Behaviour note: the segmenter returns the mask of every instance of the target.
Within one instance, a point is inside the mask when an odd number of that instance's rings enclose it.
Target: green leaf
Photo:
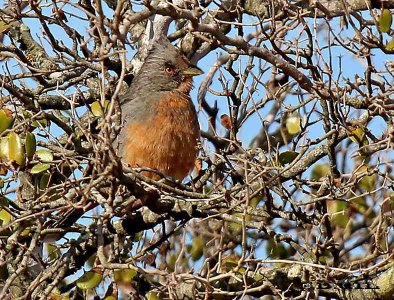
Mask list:
[[[8,137],[3,137],[1,138],[0,139],[0,158],[8,158],[9,147],[8,146]]]
[[[90,289],[97,287],[99,285],[103,278],[102,273],[98,271],[94,270],[86,272],[76,281],[76,286],[81,289],[83,290]]]
[[[1,210],[0,208],[0,226],[8,225],[7,224],[11,222],[12,217],[11,215],[6,209],[2,208]]]
[[[29,132],[26,134],[25,147],[27,157],[31,158],[34,154],[36,151],[36,140],[35,135]]]
[[[39,163],[35,165],[34,165],[31,170],[30,173],[33,174],[38,174],[43,172],[49,169],[50,168],[50,164],[44,163]]]
[[[51,151],[47,149],[40,149],[38,150],[37,150],[35,154],[36,154],[37,158],[43,162],[52,162],[53,160],[53,155]]]
[[[390,30],[392,22],[392,15],[390,10],[388,9],[383,9],[379,19],[379,30],[382,32],[386,32],[387,34]]]
[[[12,23],[7,23],[1,20],[0,21],[0,33],[2,33],[6,31],[10,28],[12,27]]]
[[[141,240],[143,237],[143,232],[139,232],[135,233],[133,240],[133,242],[137,242]]]
[[[10,132],[8,136],[8,156],[9,160],[14,161],[20,166],[24,164],[24,151],[20,136],[16,133],[14,132]]]
[[[342,228],[346,227],[348,223],[350,218],[349,213],[347,210],[349,204],[347,202],[336,200],[330,200],[328,201],[327,202],[327,212],[332,215],[331,216],[331,223],[338,226]]]
[[[110,103],[110,101],[106,100],[105,99],[104,106],[104,111],[100,101],[96,101],[91,104],[91,108],[92,114],[96,117],[100,117],[104,116],[104,114],[107,110]]]
[[[66,294],[62,295],[59,289],[55,287],[52,291],[49,298],[47,299],[54,300],[70,300],[69,294]]]
[[[387,44],[385,48],[387,49],[385,50],[392,51],[394,48],[394,38],[390,40]]]
[[[286,152],[282,152],[279,156],[279,162],[283,165],[288,164],[293,162],[295,158],[299,155],[299,153],[294,151],[284,151]]]
[[[9,205],[9,199],[5,197],[1,197],[0,195],[0,206],[3,206],[8,207]]]
[[[229,230],[230,234],[233,236],[240,236],[242,228],[242,224],[241,224],[234,222],[230,222],[232,221],[228,222]],[[233,213],[233,215],[241,219],[242,219],[243,215],[242,213]],[[247,214],[246,218],[248,216]]]
[[[364,190],[370,192],[375,188],[377,178],[377,174],[374,174],[370,175],[365,175],[360,179],[359,183],[359,187]],[[363,173],[363,172],[367,173],[368,171],[368,166],[366,165],[362,165],[357,171],[357,173]]]
[[[1,109],[0,112],[0,134],[11,127],[13,123],[14,119],[12,116],[12,115],[9,110]]]
[[[267,244],[266,249],[266,250],[268,254],[271,258],[281,258],[279,259],[287,258],[289,257],[291,253],[290,253],[289,249],[285,247],[283,243],[277,243],[274,239],[270,239]]]
[[[375,188],[376,180],[377,175],[375,174],[371,175],[364,176],[360,181],[359,184],[360,188],[366,191],[370,192]]]
[[[61,255],[61,253],[59,249],[56,244],[47,243],[47,251],[48,255],[51,260],[54,260],[60,257]]]
[[[167,261],[167,267],[172,273],[175,269],[175,266],[177,259],[178,258],[176,254],[172,254],[168,256]]]
[[[94,254],[90,256],[86,261],[86,265],[91,268],[93,268],[94,265],[97,257],[96,254]]]
[[[311,179],[315,181],[317,181],[326,176],[327,176],[331,174],[331,170],[329,165],[327,164],[318,164],[320,165],[316,165],[312,170],[311,175]]]
[[[120,283],[118,282],[128,283],[134,280],[132,279],[137,275],[137,271],[132,269],[119,269],[114,271],[114,278],[115,282]]]
[[[27,236],[28,236],[31,230],[31,227],[27,227],[21,232],[21,236],[24,236],[22,237]]]
[[[42,126],[43,127],[47,127],[49,123],[49,121],[45,119],[39,119],[41,120],[37,120],[33,121],[31,125],[34,127],[38,127]]]
[[[369,206],[367,202],[365,197],[357,197],[352,200],[351,203],[352,210],[354,210],[361,214],[364,214],[369,208]]]
[[[355,143],[361,146],[363,145],[367,145],[369,144],[368,140],[365,135],[365,131],[361,128],[359,127],[351,131],[350,135],[349,133],[349,138]]]
[[[387,241],[385,237],[380,237],[379,241],[378,243],[381,249],[381,251],[388,251],[388,246]]]
[[[40,178],[39,184],[39,188],[42,192],[43,191],[48,187],[49,180],[50,178],[50,174],[48,173],[43,173]]]
[[[29,111],[23,110],[22,113],[23,117],[27,119],[29,119],[33,116],[32,115]]]
[[[234,255],[233,255],[225,258],[223,262],[224,262],[224,266],[226,271],[230,271],[232,269],[237,267],[239,262],[239,258]]]
[[[294,135],[298,133],[301,129],[301,119],[299,113],[295,112],[291,114],[286,118],[286,128],[289,134]]]
[[[158,300],[160,299],[157,293],[151,291],[149,292],[148,292],[146,296],[147,300]]]
[[[198,260],[202,257],[205,244],[203,240],[200,236],[195,236],[192,241],[190,252],[191,257],[193,261],[197,261]]]

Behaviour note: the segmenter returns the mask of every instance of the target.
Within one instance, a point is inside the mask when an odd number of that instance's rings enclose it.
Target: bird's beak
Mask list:
[[[192,65],[189,65],[189,67],[181,72],[182,75],[185,76],[189,76],[191,77],[203,74],[204,73],[201,69],[196,66]]]

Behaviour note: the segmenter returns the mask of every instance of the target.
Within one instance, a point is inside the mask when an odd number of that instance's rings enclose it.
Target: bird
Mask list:
[[[198,152],[197,147],[200,136],[200,129],[196,111],[190,95],[193,84],[193,77],[204,73],[201,69],[191,63],[185,55],[166,38],[160,38],[153,43],[144,62],[132,82],[126,93],[120,97],[121,116],[122,126],[118,139],[120,156],[123,162],[135,168],[152,169],[151,171],[141,171],[143,175],[155,180],[162,179],[162,175],[180,180],[184,179],[194,167]]]

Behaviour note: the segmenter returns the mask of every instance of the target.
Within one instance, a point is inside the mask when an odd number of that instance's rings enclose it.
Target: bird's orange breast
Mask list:
[[[177,179],[182,180],[189,172],[193,168],[197,152],[197,143],[200,136],[196,112],[189,96],[183,93],[177,92],[170,92],[167,96],[158,103],[158,108],[157,112],[154,116],[142,123],[133,122],[132,120],[126,121],[125,133],[122,155],[124,161],[134,167],[146,167],[158,170],[165,175],[173,177]],[[152,178],[157,179],[161,176],[151,172],[144,172],[143,174]]]

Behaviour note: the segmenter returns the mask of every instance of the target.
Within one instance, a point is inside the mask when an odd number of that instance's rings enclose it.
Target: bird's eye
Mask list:
[[[167,64],[165,65],[165,69],[164,69],[166,74],[170,75],[174,75],[176,72],[176,71],[175,67],[171,64]]]

